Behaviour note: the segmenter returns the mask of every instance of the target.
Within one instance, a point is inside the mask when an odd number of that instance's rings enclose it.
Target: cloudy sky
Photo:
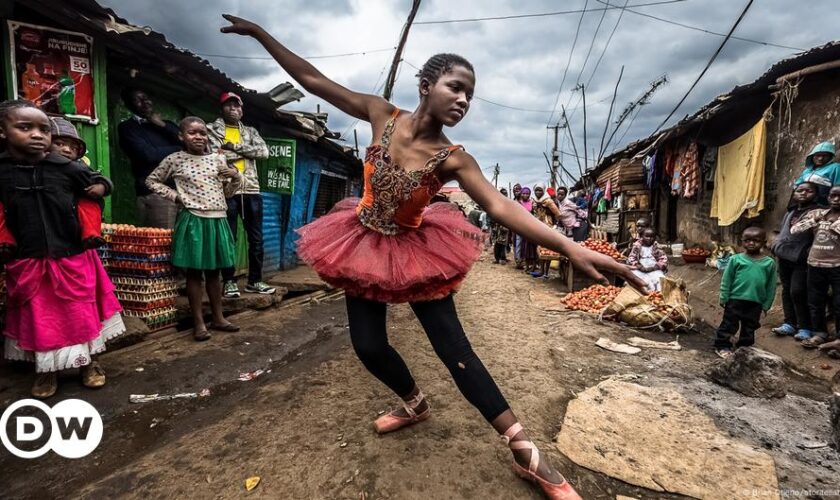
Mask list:
[[[550,154],[554,133],[546,127],[558,123],[561,105],[566,107],[577,152],[583,156],[583,108],[578,83],[585,85],[588,150],[596,154],[607,119],[613,91],[623,65],[624,69],[607,135],[614,130],[616,117],[628,103],[637,100],[657,78],[667,74],[668,80],[638,112],[631,115],[617,131],[606,153],[652,133],[685,93],[724,38],[704,31],[726,34],[748,2],[744,0],[460,0],[423,0],[405,48],[392,102],[409,110],[417,103],[416,70],[435,52],[456,52],[473,62],[477,76],[476,98],[465,120],[447,133],[453,142],[463,143],[489,176],[497,161],[501,167],[500,186],[515,182],[530,184],[547,179],[544,151]],[[219,14],[230,13],[258,22],[290,49],[310,59],[324,74],[355,91],[380,92],[411,0],[185,0],[99,0],[132,23],[151,26],[179,46],[201,55],[247,87],[263,92],[291,78],[251,39],[218,33],[225,23]],[[837,18],[835,1],[821,0],[794,3],[788,0],[755,0],[730,41],[702,80],[669,122],[673,123],[734,86],[753,81],[777,61],[835,39],[837,22],[826,20],[826,13]],[[312,95],[286,108],[313,111],[318,103],[329,113],[329,128],[343,133],[352,145],[354,127],[362,145],[371,141],[368,124],[359,123]],[[439,23],[433,22],[533,14],[544,15],[504,19]],[[562,158],[568,170],[577,176],[579,165],[568,153]],[[561,130],[560,150],[573,151],[565,131]],[[319,57],[359,52],[364,54],[325,58]]]

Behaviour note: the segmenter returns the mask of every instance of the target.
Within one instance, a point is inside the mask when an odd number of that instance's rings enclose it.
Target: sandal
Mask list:
[[[57,392],[58,376],[57,372],[47,372],[45,373],[37,373],[31,391],[31,395],[36,398],[43,399],[53,396]]]
[[[418,394],[409,401],[403,401],[403,406],[409,417],[405,417],[395,414],[396,410],[392,411],[381,416],[374,421],[374,427],[377,433],[383,434],[395,431],[407,426],[426,420],[431,416],[430,412],[431,408],[427,402],[427,409],[418,414],[415,410],[425,399],[425,395],[419,390]]]
[[[820,335],[815,334],[810,338],[806,340],[802,341],[802,347],[808,349],[812,349],[817,348],[821,345],[827,342],[827,338]]]
[[[561,483],[553,483],[546,480],[537,475],[540,460],[539,449],[530,441],[524,440],[510,441],[514,436],[523,430],[522,425],[517,422],[508,428],[501,437],[511,450],[530,450],[530,461],[527,469],[521,466],[514,460],[513,465],[513,471],[520,477],[531,482],[536,483],[550,500],[583,500],[565,479]]]
[[[193,333],[193,337],[195,341],[206,341],[210,339],[211,339],[211,335],[209,333],[205,327],[205,329],[198,330],[200,329],[195,329]]]
[[[81,367],[80,372],[82,383],[85,387],[92,388],[102,388],[106,383],[106,377],[104,371],[96,360],[91,362],[91,363],[85,366]]]
[[[207,326],[211,330],[227,332],[240,332],[240,327],[231,323],[228,323],[224,325],[218,325],[212,322]]]

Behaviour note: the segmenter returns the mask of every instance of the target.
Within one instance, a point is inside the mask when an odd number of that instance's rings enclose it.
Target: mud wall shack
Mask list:
[[[257,128],[272,150],[290,153],[290,161],[278,162],[277,157],[258,162],[264,201],[265,270],[272,271],[298,265],[295,251],[296,229],[325,213],[342,197],[358,194],[361,183],[361,163],[351,150],[328,139],[337,137],[326,128],[326,114],[289,112],[279,109],[284,104],[303,96],[287,84],[280,86],[283,96],[279,97],[246,89],[203,59],[168,42],[164,36],[148,28],[131,25],[112,10],[103,8],[93,0],[43,0],[37,2],[13,1],[0,3],[0,31],[3,78],[0,82],[0,99],[30,97],[24,91],[24,79],[35,80],[46,90],[63,71],[74,77],[77,100],[82,92],[92,93],[93,116],[68,116],[88,145],[87,155],[93,166],[112,178],[115,185],[114,194],[106,201],[105,222],[136,224],[134,180],[129,164],[118,144],[117,125],[132,115],[121,102],[120,91],[127,86],[143,89],[150,94],[163,118],[177,122],[185,116],[194,114],[210,122],[219,116],[219,97],[223,91],[234,91],[243,98],[245,112],[244,123]],[[65,32],[77,40],[87,40],[89,53],[75,53],[75,62],[85,66],[61,69],[60,53],[38,54],[40,38]],[[238,243],[239,268],[243,268],[247,257],[247,243],[240,223]],[[267,170],[272,169],[287,181],[287,185],[270,186],[266,181]],[[24,72],[22,57],[29,58]],[[21,29],[26,30],[25,40],[21,39]]]
[[[605,158],[587,177],[604,190],[604,174],[622,163],[640,165],[644,172],[644,190],[650,193],[653,223],[660,241],[707,245],[713,242],[738,243],[740,233],[746,226],[757,225],[766,229],[770,238],[774,238],[789,202],[794,180],[802,173],[806,156],[814,145],[827,140],[840,147],[840,42],[831,42],[777,63],[753,83],[737,87],[727,94],[718,97],[698,111],[667,130],[635,142]],[[744,212],[730,225],[721,225],[719,219],[710,216],[715,188],[715,172],[718,148],[730,143],[752,129],[763,118],[766,129],[763,169],[763,209],[753,218]],[[676,164],[683,160],[686,149],[692,143],[697,144],[698,179],[692,196],[684,197],[679,185],[675,190],[673,171],[668,171],[667,154],[676,152]],[[629,214],[625,214],[621,221],[623,230],[630,225]]]

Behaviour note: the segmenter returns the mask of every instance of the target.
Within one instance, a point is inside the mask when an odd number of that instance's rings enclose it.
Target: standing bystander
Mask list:
[[[830,189],[828,196],[829,208],[812,210],[791,228],[791,233],[795,234],[811,232],[814,239],[807,259],[808,269],[807,281],[808,287],[808,301],[813,335],[809,338],[803,338],[803,347],[816,348],[827,341],[828,335],[826,320],[826,301],[830,288],[835,322],[835,331],[840,325],[840,285],[840,186],[835,186]]]
[[[145,182],[147,177],[159,164],[167,156],[182,149],[181,143],[178,137],[179,130],[176,124],[168,120],[163,120],[154,107],[154,103],[144,91],[129,87],[122,90],[121,97],[124,104],[133,115],[118,125],[119,145],[130,161],[135,183],[138,223],[144,226],[170,229],[174,227],[177,209],[174,203],[149,190]]]
[[[255,128],[244,125],[241,120],[243,116],[243,103],[240,96],[232,92],[224,92],[220,98],[222,117],[207,125],[211,148],[224,154],[229,166],[236,168],[244,177],[244,183],[234,196],[227,199],[227,217],[233,237],[237,237],[238,219],[242,218],[248,242],[248,274],[245,293],[273,294],[275,289],[262,281],[262,271],[264,250],[262,226],[263,220],[263,201],[261,195],[256,160],[268,158],[269,151],[264,141]],[[224,297],[235,298],[240,296],[239,288],[234,278],[235,269],[231,267],[222,270],[222,276],[224,283]]]
[[[714,345],[717,355],[725,359],[732,354],[732,337],[740,330],[737,347],[753,346],[755,332],[760,326],[761,313],[768,311],[774,301],[777,282],[776,262],[773,258],[762,254],[762,250],[766,243],[766,234],[763,229],[756,227],[748,227],[743,232],[741,238],[745,251],[732,257],[722,277],[720,289],[720,303],[725,308],[723,319],[717,331]]]

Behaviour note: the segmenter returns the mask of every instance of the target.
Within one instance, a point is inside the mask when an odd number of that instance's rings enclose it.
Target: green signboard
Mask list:
[[[266,138],[265,141],[269,151],[269,157],[264,160],[259,160],[257,164],[260,180],[261,191],[292,195],[294,187],[294,178],[296,155],[296,141],[289,139],[274,139]]]

